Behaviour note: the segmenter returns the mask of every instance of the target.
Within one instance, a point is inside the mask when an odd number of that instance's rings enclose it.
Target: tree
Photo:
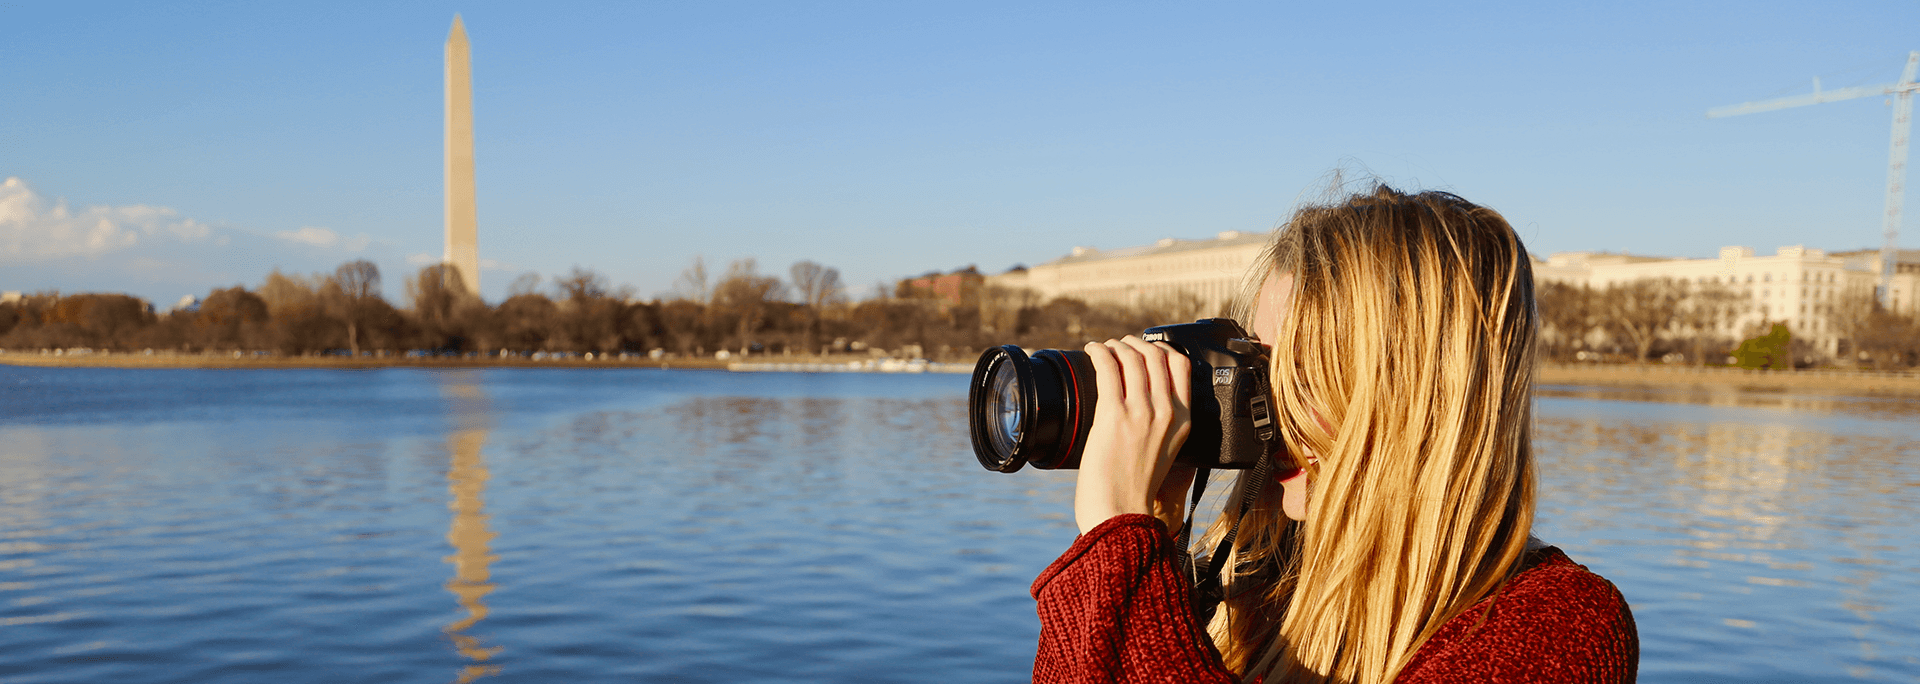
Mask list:
[[[263,338],[254,342],[259,346],[270,346],[283,353],[294,354],[332,347],[338,343],[341,291],[334,277],[317,274],[307,276],[285,273],[276,268],[271,271],[256,292],[266,304],[270,319],[263,328]]]
[[[696,255],[689,266],[681,273],[675,284],[677,293],[683,298],[703,306],[710,304],[709,275],[702,256]]]
[[[254,341],[260,327],[270,319],[265,299],[239,286],[215,290],[203,301],[195,318],[198,338],[203,346],[235,348],[247,346]]]
[[[349,350],[354,357],[359,356],[359,331],[361,323],[366,317],[371,300],[379,297],[381,277],[377,266],[370,261],[362,259],[344,263],[336,270],[334,281],[343,296],[342,316],[347,324],[347,334]]]
[[[1738,367],[1750,369],[1793,369],[1791,354],[1791,336],[1786,325],[1775,323],[1767,334],[1745,340],[1733,353]]]
[[[668,335],[673,339],[676,351],[682,354],[704,354],[706,339],[709,332],[706,328],[706,308],[695,302],[685,299],[677,299],[662,304],[658,311],[659,318]]]
[[[1835,328],[1841,335],[1839,354],[1850,365],[1869,365],[1876,370],[1912,364],[1920,359],[1920,328],[1914,318],[1898,315],[1883,308],[1870,292],[1854,292],[1843,296],[1832,308],[1828,315]]]
[[[1609,330],[1628,339],[1636,348],[1635,363],[1644,363],[1651,345],[1678,317],[1681,303],[1686,297],[1686,283],[1668,278],[1642,278],[1622,283],[1610,284],[1602,294],[1606,316],[1604,323]]]
[[[204,324],[217,325],[240,323],[259,323],[269,320],[268,309],[265,300],[255,293],[249,292],[239,285],[228,289],[216,289],[202,302],[198,314],[198,320]]]
[[[42,327],[49,328],[50,340],[61,346],[79,346],[105,348],[125,348],[127,338],[152,323],[153,317],[142,300],[123,294],[77,294],[58,298],[41,314]]]
[[[1157,296],[1144,303],[1141,308],[1147,317],[1167,323],[1183,323],[1192,322],[1202,317],[1225,316],[1226,312],[1212,309],[1200,296],[1189,290],[1182,289],[1174,292]]]
[[[529,271],[518,275],[509,285],[507,291],[510,297],[525,294],[531,294],[537,292],[542,278],[537,272]]]
[[[1576,286],[1562,282],[1547,282],[1537,290],[1536,301],[1542,321],[1551,334],[1542,336],[1556,341],[1549,349],[1557,356],[1564,357],[1569,349],[1579,347],[1595,325],[1598,295],[1586,285]]]
[[[622,346],[620,332],[624,302],[620,299],[612,298],[607,279],[594,271],[575,266],[567,277],[556,279],[555,286],[559,299],[559,314],[556,329],[559,345],[571,351],[605,351]]]
[[[298,310],[317,306],[318,293],[327,279],[317,275],[313,276],[289,275],[274,267],[256,292],[266,305],[270,316],[276,318],[289,315]]]
[[[423,346],[438,349],[453,349],[467,346],[467,339],[479,319],[483,317],[486,307],[475,294],[467,292],[457,266],[443,263],[425,266],[406,284]]]
[[[998,286],[986,286],[982,291],[979,300],[979,319],[982,332],[991,335],[1015,335],[1025,331],[1019,328],[1022,313],[1040,304],[1039,295],[1032,290],[1025,288],[1009,288]]]
[[[502,343],[514,350],[537,350],[546,348],[558,314],[557,306],[545,295],[536,292],[516,295],[503,302],[494,313],[503,338]]]
[[[713,306],[735,318],[737,327],[737,340],[743,350],[752,347],[754,334],[759,329],[769,301],[785,298],[785,285],[776,277],[759,275],[755,259],[747,258],[731,262],[726,274],[713,289]]]
[[[608,295],[609,291],[606,278],[592,270],[574,266],[568,276],[555,280],[555,287],[562,299],[581,301],[602,298]]]
[[[1694,357],[1697,365],[1704,365],[1708,348],[1725,348],[1720,346],[1724,339],[1720,333],[1749,308],[1751,302],[1747,297],[1724,284],[1715,282],[1697,284],[1684,302],[1680,316],[1681,322],[1692,331]]]
[[[843,298],[844,291],[838,270],[811,261],[803,260],[790,266],[790,277],[806,311],[806,327],[803,333],[803,349],[810,354],[816,351],[815,341],[822,310],[828,306],[838,304]]]

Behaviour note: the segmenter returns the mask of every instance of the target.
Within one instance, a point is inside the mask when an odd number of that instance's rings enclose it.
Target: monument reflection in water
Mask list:
[[[493,591],[489,567],[496,558],[489,547],[496,534],[489,527],[483,498],[489,476],[482,450],[486,442],[490,407],[477,371],[452,371],[442,377],[442,391],[449,401],[449,413],[456,424],[446,443],[450,459],[447,475],[452,517],[446,538],[456,551],[444,559],[455,567],[455,574],[444,587],[456,596],[467,616],[446,625],[442,630],[452,638],[458,652],[473,662],[462,669],[457,679],[462,684],[499,672],[500,668],[488,662],[502,647],[482,647],[481,639],[465,632],[487,617],[486,595]]]

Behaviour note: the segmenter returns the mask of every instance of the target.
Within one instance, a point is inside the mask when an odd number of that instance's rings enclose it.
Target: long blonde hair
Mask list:
[[[1230,668],[1272,684],[1299,682],[1390,682],[1436,629],[1503,585],[1521,565],[1534,512],[1534,481],[1529,430],[1537,322],[1529,255],[1501,215],[1444,192],[1405,194],[1380,185],[1337,203],[1302,207],[1284,227],[1260,264],[1255,281],[1291,273],[1294,295],[1272,345],[1273,378],[1284,439],[1297,464],[1308,468],[1313,491],[1305,521],[1292,523],[1281,512],[1279,487],[1269,483],[1242,525],[1226,577],[1229,597],[1208,627]],[[1209,544],[1223,535],[1235,507],[1229,509],[1209,532]],[[1298,456],[1317,455],[1317,465]]]

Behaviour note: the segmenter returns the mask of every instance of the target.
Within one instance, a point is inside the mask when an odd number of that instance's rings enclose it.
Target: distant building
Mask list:
[[[1643,278],[1667,278],[1699,284],[1722,284],[1747,297],[1753,305],[1746,313],[1726,325],[1721,332],[1733,336],[1769,321],[1783,322],[1796,337],[1809,340],[1828,353],[1837,353],[1839,337],[1830,318],[1836,304],[1847,298],[1872,298],[1878,281],[1877,249],[1828,254],[1823,250],[1796,245],[1779,248],[1774,255],[1756,256],[1751,248],[1740,246],[1723,247],[1718,259],[1684,259],[1583,252],[1556,253],[1543,261],[1536,259],[1533,264],[1536,282],[1561,282],[1598,289]],[[1920,314],[1920,299],[1913,294],[1920,289],[1920,250],[1901,250],[1893,284],[1893,311],[1908,316]]]
[[[200,306],[200,302],[194,295],[185,295],[170,308],[168,312],[197,312]]]
[[[947,274],[931,273],[915,278],[900,281],[896,287],[896,296],[911,298],[924,298],[937,299],[947,305],[960,305],[974,300],[980,288],[986,279],[974,265]]]
[[[1044,299],[1067,297],[1093,303],[1132,306],[1155,305],[1183,298],[1197,299],[1201,309],[1213,315],[1224,315],[1243,285],[1247,272],[1267,246],[1272,234],[1226,231],[1209,240],[1162,239],[1150,245],[1108,250],[1077,246],[1069,255],[1029,268],[986,278],[989,287],[1028,288]]]
[[[0,293],[0,304],[8,304],[18,302],[23,299],[23,294],[19,291],[6,291]]]

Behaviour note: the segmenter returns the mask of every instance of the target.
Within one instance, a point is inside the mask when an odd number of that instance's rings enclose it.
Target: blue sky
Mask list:
[[[1056,258],[1077,245],[1111,248],[1271,227],[1337,167],[1368,172],[1405,187],[1449,190],[1504,212],[1536,254],[1582,249],[1709,257],[1722,245],[1877,248],[1892,109],[1878,97],[1712,121],[1702,115],[1715,106],[1808,92],[1816,75],[1827,88],[1892,82],[1920,36],[1920,3],[947,3],[46,3],[0,8],[0,61],[9,75],[0,121],[0,201],[0,290],[127,291],[162,304],[216,287],[259,284],[269,269],[325,272],[354,257],[379,262],[390,298],[404,300],[401,280],[441,251],[442,48],[453,14],[462,13],[472,45],[482,292],[496,302],[513,276],[590,267],[646,297],[664,293],[696,254],[716,269],[747,256],[777,275],[802,258],[837,267],[852,287],[973,264],[990,273]]]

